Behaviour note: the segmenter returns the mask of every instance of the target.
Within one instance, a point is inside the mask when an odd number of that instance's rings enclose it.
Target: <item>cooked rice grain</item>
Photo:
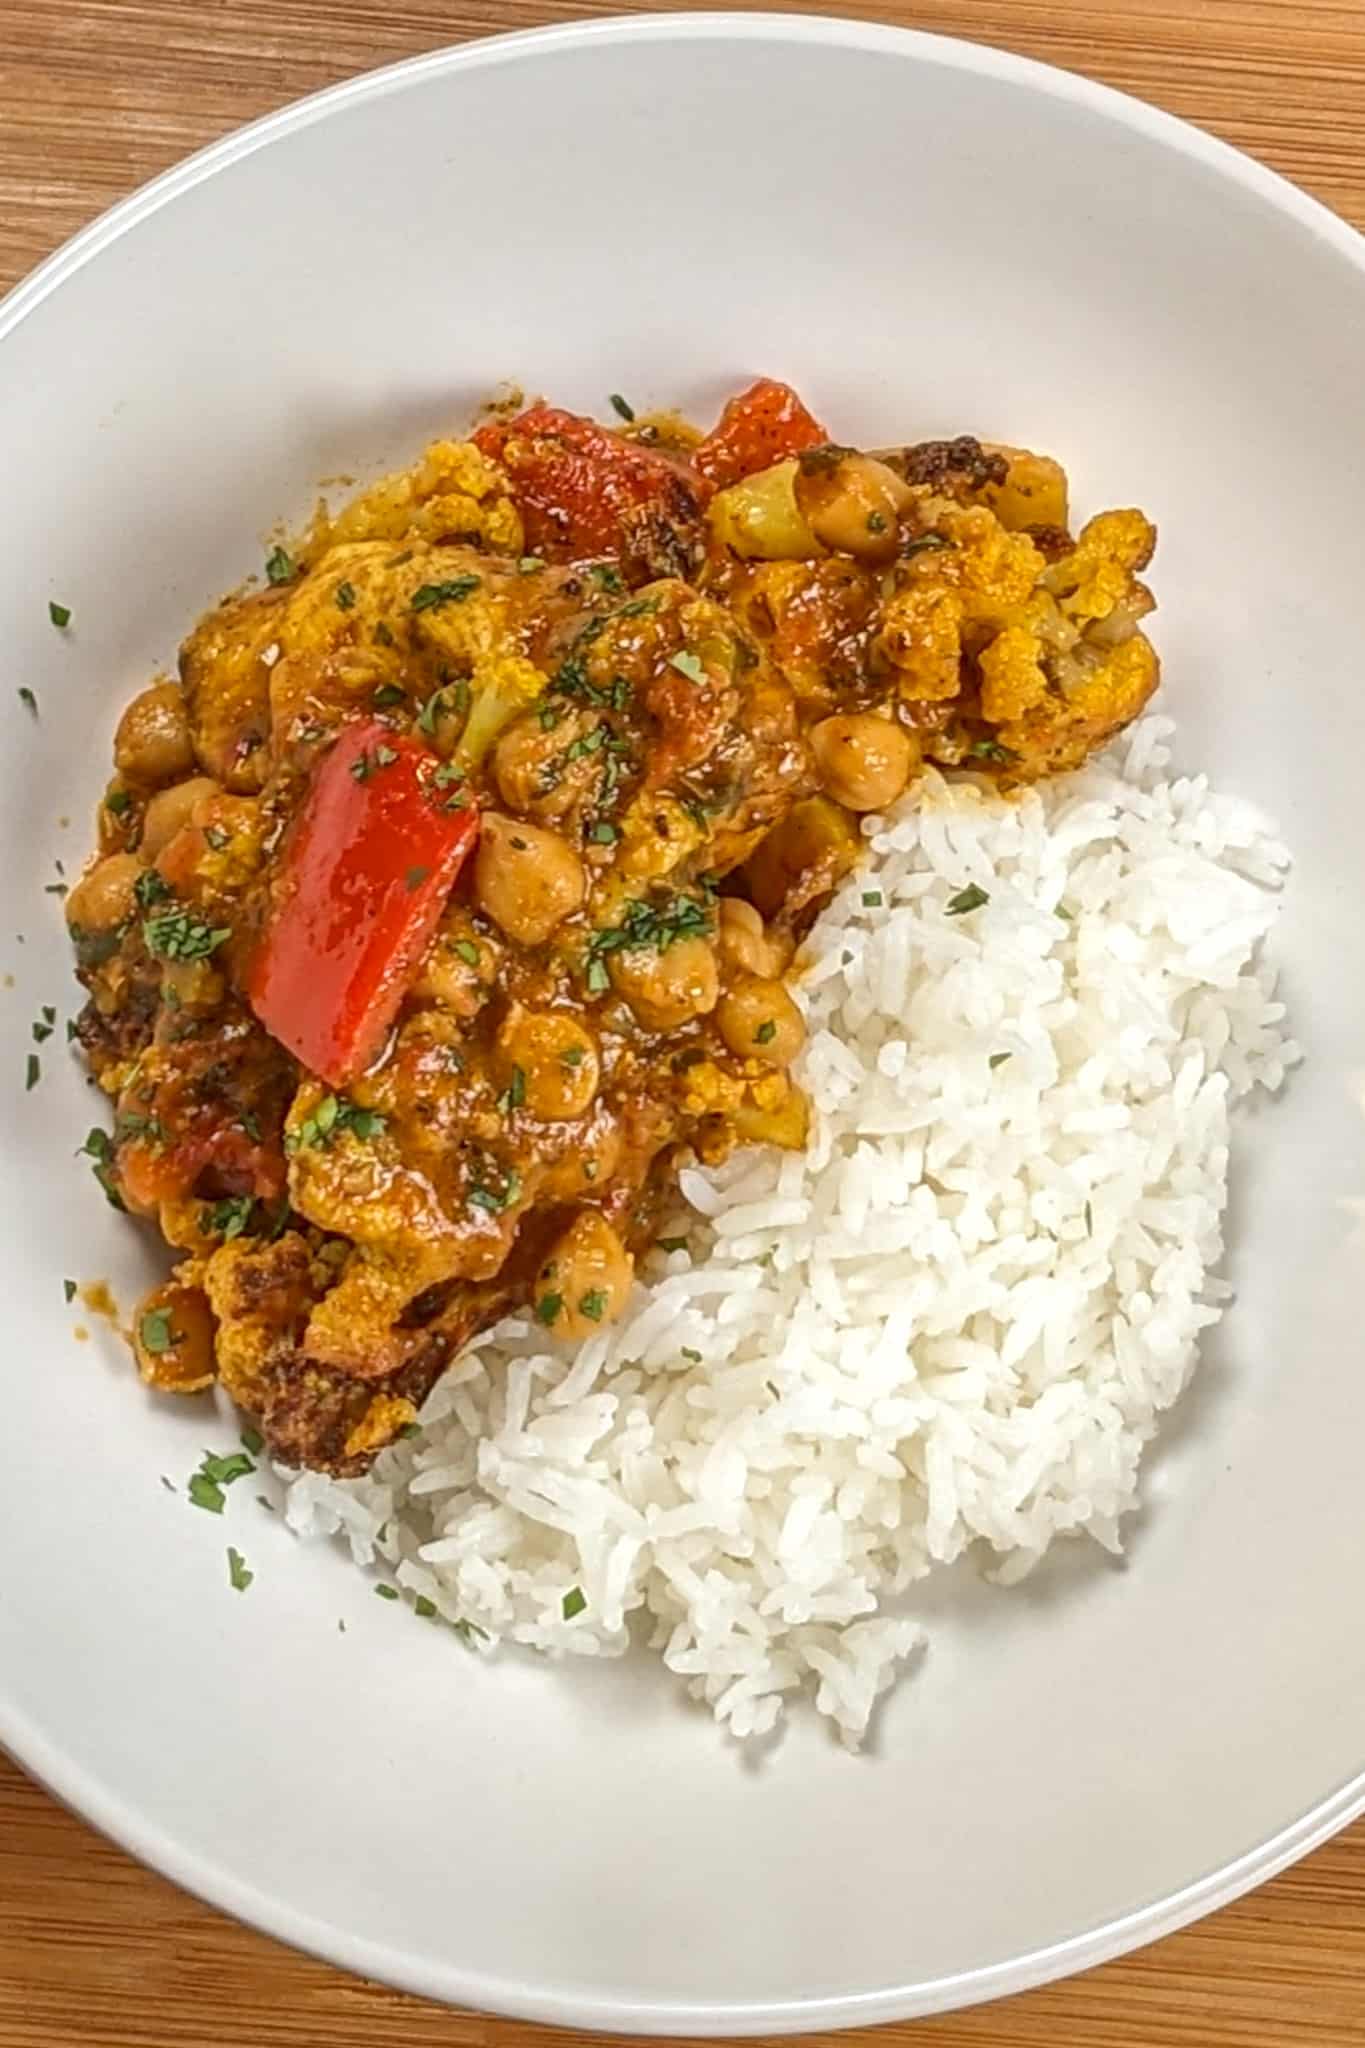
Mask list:
[[[517,1320],[473,1346],[429,1398],[423,1435],[388,1452],[365,1481],[293,1480],[287,1513],[300,1535],[345,1533],[360,1564],[380,1559],[396,1582],[497,1639],[579,1654],[620,1655],[640,1614],[652,1646],[737,1738],[773,1730],[789,1696],[805,1693],[851,1746],[923,1631],[883,1602],[973,1546],[1000,1580],[1021,1579],[1060,1534],[1083,1532],[1117,1550],[1144,1446],[1190,1376],[1200,1333],[1221,1315],[1229,1290],[1211,1275],[1221,1255],[1231,1103],[1257,1086],[1275,1091],[1297,1057],[1262,949],[1289,857],[1251,808],[1194,778],[1167,779],[1169,720],[1148,718],[1102,761],[1013,801],[933,779],[885,817],[864,820],[869,856],[814,928],[799,993],[811,1032],[800,1070],[816,1109],[807,1153],[741,1152],[718,1171],[682,1173],[684,1251],[651,1254],[623,1320],[573,1353]],[[973,882],[990,900],[957,916],[947,906]]]

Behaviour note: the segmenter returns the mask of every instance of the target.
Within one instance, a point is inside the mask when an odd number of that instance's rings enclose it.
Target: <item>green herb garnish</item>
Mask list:
[[[241,1432],[240,1440],[246,1451],[254,1457],[258,1455],[264,1447],[264,1438],[260,1432],[253,1427],[249,1426]]]
[[[226,1487],[257,1469],[251,1459],[240,1451],[222,1455],[205,1452],[202,1456],[199,1472],[203,1478],[215,1486]]]
[[[350,774],[358,783],[364,783],[371,779],[378,771],[391,765],[398,759],[397,750],[381,742],[372,750],[363,750],[350,767]]]
[[[945,915],[958,916],[972,912],[989,902],[989,893],[973,882],[966,886],[952,897],[945,907]]]
[[[242,1554],[233,1547],[229,1546],[227,1552],[230,1586],[237,1591],[245,1591],[253,1581],[254,1573],[248,1568]]]
[[[535,1319],[544,1326],[549,1327],[556,1321],[563,1308],[563,1295],[556,1292],[548,1292],[540,1297],[535,1303],[534,1312]]]
[[[609,398],[609,403],[614,412],[626,423],[634,423],[636,416],[634,409],[620,393],[610,393]]]
[[[276,545],[266,559],[265,572],[269,583],[273,586],[281,585],[293,579],[297,572],[296,564],[282,545]]]
[[[568,1622],[586,1610],[588,1604],[585,1596],[580,1588],[574,1587],[563,1596],[561,1607],[563,1619]]]
[[[20,700],[35,718],[38,714],[38,709],[36,697],[32,689],[26,685],[18,687],[17,694]]]
[[[143,1348],[152,1355],[160,1355],[170,1349],[175,1339],[170,1311],[163,1307],[145,1312],[139,1323],[139,1335]]]
[[[482,584],[479,575],[468,574],[445,581],[422,585],[413,595],[409,605],[412,611],[421,612],[466,600]]]
[[[478,945],[469,939],[461,938],[452,942],[454,952],[468,965],[477,969],[480,964],[481,955]]]
[[[389,682],[383,684],[375,691],[371,701],[374,708],[381,710],[391,708],[403,704],[406,700],[406,692],[399,684]]]
[[[225,1497],[220,1487],[208,1479],[201,1473],[195,1472],[188,1481],[187,1492],[191,1504],[212,1513],[222,1514],[225,1506]]]
[[[691,650],[683,650],[668,657],[669,665],[693,683],[698,685],[704,680],[705,670],[700,658]]]
[[[386,1583],[380,1582],[373,1588],[376,1596],[389,1601],[396,1601],[400,1600],[400,1595],[394,1587]]]
[[[603,1289],[591,1289],[581,1297],[578,1306],[580,1313],[592,1322],[600,1322],[608,1305],[608,1297]]]
[[[691,1363],[702,1363],[702,1353],[694,1348],[688,1347],[681,1347],[680,1354],[683,1358]]]
[[[775,1020],[767,1019],[756,1029],[753,1035],[755,1044],[768,1045],[775,1039],[777,1032],[777,1026]]]
[[[37,1085],[41,1077],[41,1064],[39,1056],[31,1052],[27,1055],[26,1066],[25,1091],[29,1092]]]
[[[406,890],[410,893],[415,892],[430,875],[430,868],[419,864],[411,867],[406,871],[405,880]]]
[[[152,910],[157,903],[169,900],[173,892],[156,868],[148,868],[139,873],[134,884],[134,895],[140,907],[145,910]]]
[[[872,890],[863,892],[861,898],[862,904],[866,907],[881,907],[884,902],[884,897],[881,891]]]
[[[104,800],[104,806],[113,816],[120,817],[126,814],[131,807],[133,799],[129,790],[117,789],[108,793]]]
[[[354,587],[348,579],[338,585],[335,591],[335,601],[338,608],[344,611],[352,609],[356,602],[356,593]]]
[[[414,1612],[418,1618],[430,1619],[436,1617],[438,1612],[436,1605],[427,1595],[416,1595],[414,1602]]]
[[[313,1112],[285,1136],[285,1152],[292,1154],[309,1147],[324,1148],[343,1132],[349,1132],[358,1139],[368,1140],[382,1133],[387,1128],[387,1119],[382,1113],[360,1106],[344,1096],[329,1094],[322,1098]]]
[[[222,1199],[206,1208],[203,1219],[204,1228],[210,1234],[219,1236],[226,1242],[238,1236],[246,1230],[254,1208],[254,1198],[247,1194]]]
[[[154,955],[173,960],[191,960],[207,958],[233,935],[229,927],[212,927],[189,911],[178,909],[160,913],[144,920],[142,928],[143,940],[148,951]]]
[[[988,1065],[991,1070],[995,1070],[1009,1060],[1012,1056],[1011,1051],[1000,1051],[989,1056]]]
[[[78,1290],[76,1281],[69,1279],[63,1279],[64,1301],[69,1305],[75,1297]]]
[[[523,1068],[518,1065],[513,1065],[508,1085],[498,1097],[496,1103],[499,1113],[505,1117],[523,1105],[525,1100],[525,1076]]]
[[[672,1253],[686,1249],[687,1241],[685,1237],[674,1236],[665,1238],[661,1237],[656,1240],[658,1248],[667,1253]]]
[[[53,626],[61,630],[67,628],[70,623],[72,615],[70,608],[55,601],[49,601],[48,608],[49,619]]]
[[[592,843],[607,845],[615,843],[619,837],[618,828],[608,820],[598,820],[588,829],[587,838]]]
[[[517,565],[519,573],[525,575],[536,573],[545,567],[545,562],[543,558],[533,555],[528,555],[520,558]]]

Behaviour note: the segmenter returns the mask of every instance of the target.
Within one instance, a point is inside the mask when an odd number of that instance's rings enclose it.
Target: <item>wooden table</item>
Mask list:
[[[616,10],[588,0],[4,0],[0,10],[0,291],[111,200],[238,123],[365,68],[485,32]],[[453,2048],[512,2048],[537,2030],[450,2012],[345,1977],[219,1917],[110,1848],[0,1759],[0,2048]],[[945,0],[908,0],[904,6],[849,6],[848,11],[971,36],[1091,74],[1178,112],[1253,152],[1365,228],[1365,0]],[[1016,2000],[900,2030],[918,2048],[1292,2048],[1361,2048],[1365,2041],[1365,1821],[1251,1898],[1133,1958]]]

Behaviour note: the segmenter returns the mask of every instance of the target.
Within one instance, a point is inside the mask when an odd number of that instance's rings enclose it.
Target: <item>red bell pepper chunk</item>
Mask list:
[[[247,993],[260,1022],[310,1070],[338,1087],[362,1072],[380,1052],[406,990],[431,938],[453,883],[478,834],[478,814],[468,793],[436,782],[440,764],[428,750],[376,720],[347,726],[322,760],[286,846],[268,925],[251,963]]]
[[[472,436],[477,446],[506,469],[520,511],[528,550],[552,560],[576,560],[598,555],[619,556],[630,567],[652,520],[685,534],[697,524],[702,499],[709,493],[686,463],[644,443],[628,439],[589,418],[548,406],[533,407],[509,423],[489,422]]]
[[[693,465],[712,487],[718,490],[813,446],[826,444],[830,437],[789,385],[764,377],[727,403],[717,425],[692,453]]]

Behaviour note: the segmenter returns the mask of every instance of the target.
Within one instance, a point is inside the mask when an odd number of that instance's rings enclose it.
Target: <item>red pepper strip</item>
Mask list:
[[[681,531],[694,525],[706,490],[682,461],[640,442],[629,440],[588,418],[556,408],[537,405],[509,423],[490,422],[472,436],[479,449],[506,468],[523,521],[527,550],[552,560],[575,560],[597,555],[617,556],[630,563],[641,530],[652,518]]]
[[[375,720],[348,726],[321,762],[286,846],[271,919],[252,962],[247,993],[264,1027],[311,1071],[338,1087],[353,1079],[376,1058],[441,914],[454,879],[478,835],[478,814],[469,795],[436,783],[437,760],[428,750]]]
[[[718,490],[813,446],[828,443],[828,433],[810,413],[792,388],[784,383],[764,378],[727,403],[717,425],[693,452],[692,461],[699,473]]]

